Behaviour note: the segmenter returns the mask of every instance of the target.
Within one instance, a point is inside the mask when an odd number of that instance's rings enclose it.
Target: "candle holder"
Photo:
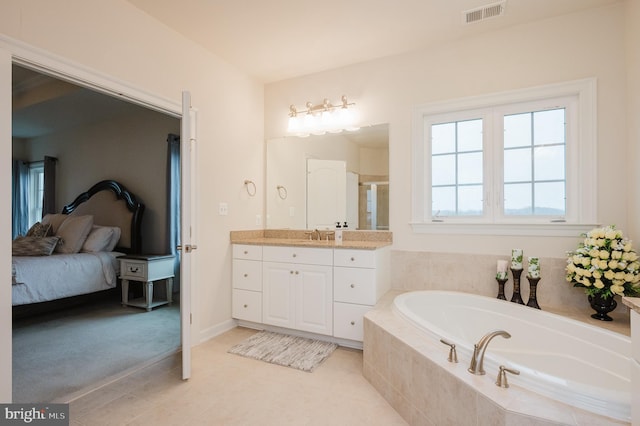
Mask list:
[[[520,290],[520,279],[523,269],[515,269],[511,268],[514,283],[513,288],[513,294],[511,300],[511,302],[524,305],[524,303],[521,297]]]
[[[497,299],[503,300],[507,300],[506,299],[504,292],[504,288],[505,284],[508,280],[507,278],[503,279],[497,278],[496,276],[496,280],[498,283],[498,292]]]
[[[529,299],[527,305],[528,306],[537,309],[541,309],[538,304],[536,295],[537,285],[540,280],[540,277],[534,278],[527,275],[527,279],[529,282],[530,288],[530,292]]]

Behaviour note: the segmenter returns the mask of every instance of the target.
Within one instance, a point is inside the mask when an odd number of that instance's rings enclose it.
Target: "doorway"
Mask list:
[[[57,175],[65,182],[72,182],[78,185],[69,184],[58,194],[60,206],[74,200],[70,194],[78,194],[79,185],[85,190],[98,180],[100,173],[111,173],[110,179],[125,176],[137,185],[136,192],[144,195],[143,200],[147,206],[155,205],[152,215],[147,215],[148,220],[142,222],[148,229],[142,233],[149,238],[143,242],[143,250],[156,253],[169,250],[163,242],[169,238],[157,229],[165,229],[167,204],[165,187],[157,185],[158,174],[146,173],[153,176],[153,187],[160,186],[165,193],[164,198],[157,194],[146,193],[144,188],[152,188],[144,183],[144,173],[139,173],[143,164],[160,167],[166,170],[166,138],[169,133],[180,133],[180,119],[177,112],[168,113],[161,108],[151,109],[108,94],[105,90],[99,92],[50,75],[45,71],[14,63],[13,68],[16,73],[35,74],[35,80],[22,85],[55,85],[55,93],[72,94],[62,103],[71,106],[65,115],[62,108],[54,108],[54,117],[49,116],[49,130],[37,135],[28,133],[28,126],[14,124],[13,128],[23,133],[16,135],[15,143],[22,144],[17,150],[23,150],[22,154],[36,155],[50,148],[57,135],[64,139],[61,147],[56,148],[67,154],[59,167],[65,171]],[[157,131],[163,135],[160,139],[149,136],[148,140],[156,140],[160,145],[164,160],[154,162],[151,158],[154,151],[141,148],[141,126],[136,125],[134,117],[143,118],[146,128],[151,128],[155,122],[169,127]],[[98,140],[73,147],[79,152],[71,154],[74,141],[83,137],[72,137],[74,128],[91,129],[87,132]],[[87,176],[89,170],[97,175],[87,181],[79,181],[68,168],[69,164],[83,164],[82,176]],[[23,118],[32,113],[42,112],[44,108],[41,94],[41,102],[30,105],[32,111],[24,114]],[[135,154],[138,162],[126,165],[122,152]],[[69,161],[69,155],[77,155],[86,161]],[[106,143],[107,149],[96,149],[100,142]],[[93,165],[87,160],[90,156],[98,159]],[[183,282],[178,288],[188,287],[189,282]],[[112,168],[103,166],[108,158]],[[132,365],[125,365],[122,370],[130,370]],[[136,143],[121,143],[125,139]],[[178,329],[181,315],[177,315]],[[179,336],[175,346],[180,347]],[[95,119],[102,115],[103,121]],[[55,131],[50,131],[51,127],[56,127]],[[94,105],[96,109],[92,109],[89,105]],[[109,133],[109,128],[115,132]]]

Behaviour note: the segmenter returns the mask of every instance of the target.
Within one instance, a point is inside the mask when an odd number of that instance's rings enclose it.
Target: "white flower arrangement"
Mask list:
[[[574,283],[574,287],[584,287],[586,293],[590,296],[599,295],[605,299],[616,295],[625,296],[635,296],[640,294],[640,264],[638,256],[632,246],[631,241],[624,237],[622,231],[615,229],[614,225],[593,229],[586,234],[583,241],[574,252],[568,253],[566,272],[566,280]]]

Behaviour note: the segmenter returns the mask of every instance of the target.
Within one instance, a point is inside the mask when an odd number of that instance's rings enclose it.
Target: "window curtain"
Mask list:
[[[55,184],[56,186],[56,165],[57,159],[54,157],[44,156],[44,190],[42,216],[43,215],[56,213]]]
[[[28,230],[29,215],[28,206],[28,193],[29,189],[28,185],[29,169],[28,164],[20,160],[14,160],[12,167],[12,240],[21,235],[25,235]]]
[[[175,256],[174,271],[174,291],[180,288],[180,255],[182,253],[175,248],[181,244],[180,228],[181,218],[180,214],[181,192],[181,171],[180,148],[180,136],[173,134],[169,134],[167,140],[168,144],[167,167],[167,177],[168,221],[168,238],[169,252]]]

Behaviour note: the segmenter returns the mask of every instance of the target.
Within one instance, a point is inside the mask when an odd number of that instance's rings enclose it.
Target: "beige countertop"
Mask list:
[[[640,297],[626,297],[626,296],[622,298],[623,305],[624,304],[625,305],[636,312],[636,313],[640,314]]]
[[[232,231],[230,237],[231,243],[236,244],[262,245],[308,247],[347,249],[360,249],[373,250],[392,245],[392,236],[391,232],[385,231],[343,231],[343,238],[342,242],[334,240],[331,231],[321,231],[322,240],[313,240],[309,238],[308,231],[304,230],[257,230],[255,231]]]

